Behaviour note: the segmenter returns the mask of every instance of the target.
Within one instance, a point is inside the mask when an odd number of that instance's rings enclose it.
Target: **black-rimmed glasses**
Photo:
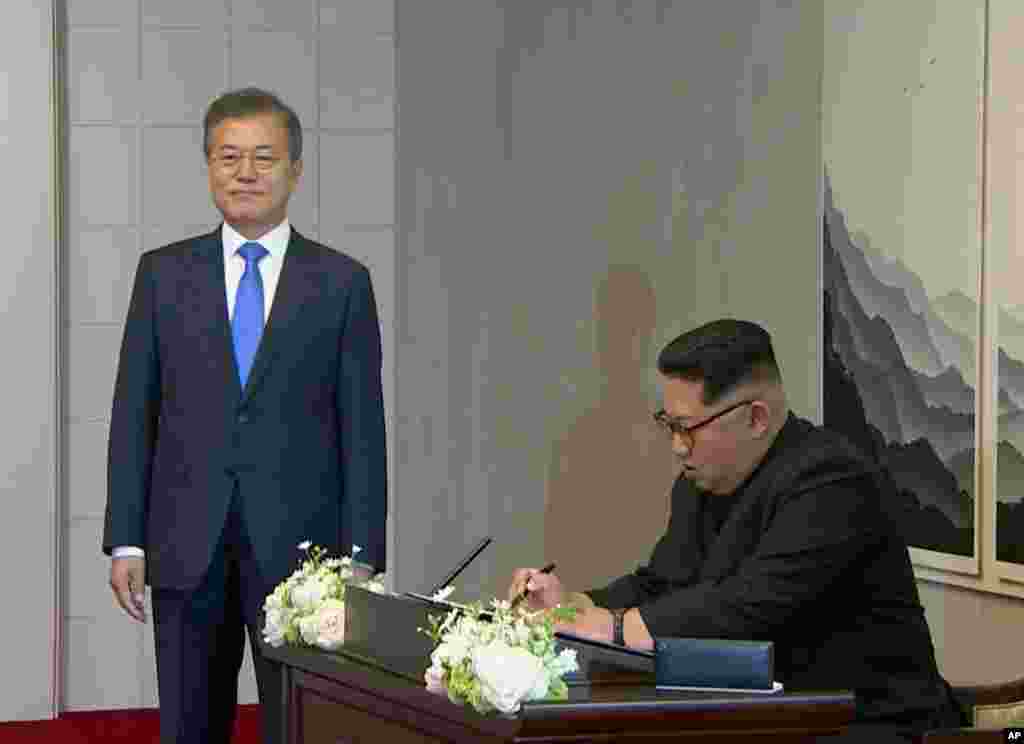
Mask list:
[[[694,432],[704,427],[730,412],[740,407],[755,402],[752,400],[743,400],[728,407],[695,424],[687,426],[678,418],[669,416],[663,408],[653,414],[654,421],[674,440],[675,437],[681,437],[687,449],[692,450],[695,443]]]

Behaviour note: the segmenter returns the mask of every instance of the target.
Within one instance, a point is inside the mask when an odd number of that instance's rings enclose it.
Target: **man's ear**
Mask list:
[[[750,403],[750,420],[751,428],[756,439],[762,437],[768,433],[770,427],[771,415],[771,409],[767,402],[758,399]]]
[[[296,189],[303,173],[304,169],[304,161],[300,159],[300,160],[292,162],[289,166],[290,171],[289,176],[290,187],[293,192]]]

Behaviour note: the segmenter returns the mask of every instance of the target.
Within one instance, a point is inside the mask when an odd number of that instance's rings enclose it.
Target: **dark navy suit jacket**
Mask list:
[[[197,585],[209,565],[223,527],[237,480],[242,515],[264,579],[275,584],[297,567],[297,544],[306,539],[336,554],[350,552],[353,543],[364,549],[356,558],[385,569],[386,464],[379,325],[369,272],[360,262],[301,236],[293,227],[269,317],[245,390],[241,388],[234,358],[226,297],[221,230],[145,253],[139,263],[122,343],[110,425],[107,503],[103,550],[136,544],[146,551],[147,583],[160,588],[190,589]]]

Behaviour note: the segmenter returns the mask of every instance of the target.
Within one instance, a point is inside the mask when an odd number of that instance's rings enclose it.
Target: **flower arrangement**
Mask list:
[[[509,602],[495,599],[485,612],[483,604],[457,605],[444,617],[429,615],[430,629],[418,628],[438,643],[431,655],[431,665],[425,673],[427,689],[447,696],[454,704],[471,704],[480,714],[495,711],[515,714],[523,701],[568,698],[568,688],[562,676],[578,669],[575,649],[557,650],[553,626],[557,622],[571,622],[575,617],[575,608],[559,607],[549,611],[530,612],[524,607],[512,608]],[[491,615],[490,621],[481,615],[486,612]],[[435,599],[445,599],[435,594]]]
[[[315,647],[330,651],[338,648],[344,641],[345,606],[344,602],[346,586],[356,585],[378,593],[384,593],[384,574],[377,574],[365,579],[359,578],[355,570],[352,557],[328,558],[323,549],[304,540],[297,548],[306,554],[299,567],[265,599],[263,607],[265,615],[263,638],[271,646],[278,647],[287,644]],[[358,546],[353,546],[353,556],[362,549]]]

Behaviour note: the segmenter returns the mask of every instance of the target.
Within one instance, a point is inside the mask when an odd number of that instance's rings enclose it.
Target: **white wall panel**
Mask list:
[[[323,132],[321,139],[322,159],[333,166],[321,173],[322,195],[322,226],[326,234],[336,234],[352,225],[386,225],[394,223],[394,171],[387,166],[394,162],[394,138],[391,133],[341,134],[333,132]]]
[[[313,34],[310,30],[300,31],[269,31],[238,29],[233,32],[231,44],[231,87],[254,85],[269,89],[282,96],[297,113],[304,126],[315,126],[317,122],[316,65]]]
[[[225,0],[176,0],[172,3],[165,0],[142,0],[143,23],[147,26],[179,27],[184,26],[199,27],[209,30],[225,25],[227,18],[227,5]]]
[[[147,225],[207,224],[213,227],[219,220],[219,215],[210,199],[206,165],[202,147],[203,136],[201,127],[150,127],[142,130],[143,146],[142,186],[143,218]]]
[[[137,191],[137,129],[128,127],[72,126],[69,139],[69,217],[72,226],[91,225],[95,226],[118,225],[131,226],[137,223],[136,195]]]
[[[67,86],[69,96],[70,118],[75,121],[134,122],[139,114],[138,35],[134,29],[116,28],[77,29],[68,35],[68,68],[70,75]]]
[[[303,139],[303,171],[297,191],[291,197],[288,210],[289,218],[299,231],[312,239],[316,238],[318,220],[320,187],[319,176],[321,168],[319,153],[320,152],[318,131],[304,128]]]
[[[322,30],[329,32],[340,32],[346,35],[392,33],[394,29],[395,19],[394,13],[395,3],[389,0],[320,0],[320,22]]]
[[[122,335],[122,327],[117,325],[79,325],[69,329],[65,370],[67,375],[67,397],[65,411],[69,421],[95,420],[109,417],[116,372],[116,363]]]
[[[76,323],[103,323],[120,324],[124,320],[132,289],[133,274],[124,272],[123,267],[137,261],[140,254],[138,228],[132,227],[82,228],[70,233],[68,243],[69,252],[67,266],[73,279],[68,284],[69,316]]]
[[[225,44],[228,36],[223,29],[200,30],[158,29],[144,31],[142,44],[143,58],[142,72],[144,99],[144,116],[146,122],[193,125],[201,121],[207,105],[224,88],[226,77],[226,61]]]
[[[272,0],[231,0],[232,22],[240,26],[256,26],[283,29],[306,31],[313,27],[317,4],[316,0],[292,0],[288,2],[276,2]],[[389,4],[387,0],[383,4]]]
[[[152,632],[151,624],[141,625],[130,619],[118,608],[111,606],[99,616],[92,618],[68,618],[65,624],[66,682],[65,706],[70,710],[97,710],[121,708],[136,708],[140,706],[140,693],[138,663],[145,635]]]
[[[75,557],[68,563],[66,575],[67,586],[65,609],[68,618],[99,618],[109,613],[114,601],[113,592],[97,590],[105,585],[109,577],[109,559],[94,547],[102,541],[103,521],[102,516],[82,519],[71,518],[66,523],[68,555]],[[125,625],[132,621],[126,616],[117,619],[117,625]]]
[[[391,36],[378,37],[353,35],[351,29],[346,28],[342,34],[333,34],[328,31],[322,32],[319,47],[321,69],[333,71],[331,75],[323,80],[321,87],[321,126],[328,128],[393,128],[394,80],[394,42]]]
[[[136,28],[139,17],[139,0],[105,0],[101,3],[94,0],[66,0],[67,14],[67,26],[72,29],[85,26],[120,26],[130,29]]]
[[[68,449],[65,466],[66,478],[66,506],[65,515],[67,519],[94,518],[104,518],[106,486],[106,462],[109,425],[106,420],[68,422],[65,427],[67,439],[76,445]],[[95,545],[85,547],[92,553],[96,553]]]

